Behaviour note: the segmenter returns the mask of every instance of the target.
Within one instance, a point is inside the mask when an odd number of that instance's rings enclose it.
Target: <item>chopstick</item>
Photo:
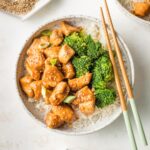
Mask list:
[[[125,123],[127,130],[128,134],[132,149],[135,150],[137,150],[137,147],[134,136],[131,124],[128,113],[126,102],[123,92],[120,79],[117,68],[115,61],[115,60],[112,50],[110,41],[106,25],[104,17],[102,8],[100,6],[100,14],[102,22],[102,24],[106,40],[107,44],[107,47],[109,52],[109,56],[113,67],[115,79],[117,89],[120,100],[122,110],[124,118]]]
[[[125,85],[127,91],[128,97],[130,103],[134,118],[137,128],[138,132],[142,142],[144,145],[148,145],[147,141],[143,127],[138,111],[136,106],[133,94],[133,91],[130,84],[127,74],[123,60],[119,45],[117,40],[114,28],[110,14],[109,9],[107,3],[107,2],[108,1],[104,0],[105,7],[108,20],[112,34],[113,40],[114,40],[115,48],[117,55],[119,63],[121,70]]]

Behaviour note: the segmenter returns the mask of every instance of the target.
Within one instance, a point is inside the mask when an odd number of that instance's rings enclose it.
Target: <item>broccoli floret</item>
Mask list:
[[[113,72],[112,65],[108,57],[106,56],[108,55],[104,55],[102,56],[96,61],[95,66],[93,70],[92,85],[95,89],[99,88],[100,89],[104,89],[106,88],[109,81],[112,80],[113,76]]]
[[[87,56],[82,56],[80,57],[74,57],[72,61],[74,67],[76,72],[76,77],[79,77],[90,71],[91,65],[92,67],[92,62],[90,58]]]
[[[96,59],[100,56],[102,51],[100,42],[95,42],[89,34],[86,39],[87,47],[87,55],[92,59]]]
[[[112,80],[113,76],[113,70],[111,62],[109,58],[107,57],[102,57],[101,60],[101,70],[103,75],[104,81],[108,82],[108,81]]]
[[[95,91],[96,99],[96,105],[97,107],[101,107],[101,108],[114,103],[114,102],[116,98],[116,93],[114,89],[98,89]]]
[[[100,71],[99,67],[96,66],[93,70],[92,82],[92,86],[96,89],[98,88],[101,89],[105,89],[107,85],[107,84],[104,80],[103,82],[103,78],[101,70]]]
[[[75,50],[76,54],[78,54],[80,56],[87,55],[87,47],[85,39],[86,39],[86,35],[79,33],[75,32],[70,35],[65,37],[64,42],[65,43],[67,44]]]
[[[103,55],[96,61],[95,66],[93,70],[92,85],[93,88],[94,86],[96,98],[96,106],[99,107],[103,107],[111,104],[114,103],[116,97],[116,93],[114,89],[109,89],[108,86],[109,81],[112,80],[113,76],[113,72],[112,65],[109,58],[107,53],[106,53]]]
[[[82,32],[75,32],[70,35],[65,37],[64,42],[65,43],[67,44],[75,50],[76,54],[76,55],[83,56],[88,56],[92,59],[96,59],[101,55],[107,52],[103,49],[100,42],[96,42],[92,39],[91,35],[88,35],[81,31]]]
[[[99,58],[96,62],[96,66],[97,70],[99,70],[101,73],[103,80],[107,82],[112,80],[113,78],[113,70],[111,62],[108,56],[107,58],[107,55],[103,55],[103,56]]]

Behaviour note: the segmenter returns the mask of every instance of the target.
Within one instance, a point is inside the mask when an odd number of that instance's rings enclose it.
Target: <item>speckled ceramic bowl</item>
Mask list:
[[[122,4],[121,4],[120,0],[114,0],[116,5],[119,9],[119,10],[125,14],[125,15],[133,20],[134,20],[138,23],[142,23],[144,25],[149,25],[150,27],[150,21],[148,21],[136,16],[128,11],[126,7]]]
[[[39,35],[42,30],[48,29],[52,29],[56,27],[57,27],[61,20],[62,21],[67,21],[74,25],[85,27],[84,26],[91,28],[91,24],[94,24],[98,26],[98,29],[100,26],[100,31],[101,37],[103,32],[102,33],[101,22],[97,19],[93,18],[84,16],[68,16],[70,17],[65,17],[50,21],[50,22],[36,30],[36,32],[32,34],[28,40],[25,43],[22,49],[21,50],[19,57],[17,61],[16,72],[16,81],[17,89],[20,99],[20,101],[22,101],[24,107],[27,111],[30,116],[39,124],[43,125],[45,127],[43,116],[35,109],[34,103],[32,103],[28,102],[27,97],[22,90],[20,86],[19,81],[20,78],[23,74],[25,68],[24,67],[24,61],[26,56],[26,52],[31,43],[33,39]],[[62,133],[72,135],[78,135],[91,133],[95,131],[99,130],[110,124],[116,119],[118,118],[121,113],[120,105],[116,106],[118,107],[114,107],[113,111],[109,112],[109,109],[106,108],[106,114],[108,110],[108,115],[105,116],[101,115],[101,119],[98,119],[96,122],[84,127],[74,129],[70,128],[50,129],[47,130],[50,131],[55,131],[59,133]],[[125,58],[126,65],[128,72],[129,78],[132,85],[133,85],[134,81],[134,67],[131,55],[129,50],[126,45],[123,41],[119,35],[118,38],[119,42],[122,52],[124,60]],[[102,110],[102,115],[103,113],[103,108]]]

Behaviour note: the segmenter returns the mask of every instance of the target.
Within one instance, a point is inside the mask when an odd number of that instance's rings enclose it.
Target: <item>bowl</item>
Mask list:
[[[136,16],[128,11],[126,7],[125,9],[125,6],[122,5],[120,1],[121,0],[114,0],[115,2],[115,3],[121,12],[122,11],[125,15],[133,20],[134,20],[138,23],[141,23],[145,25],[150,25],[150,21],[148,21]]]
[[[35,14],[43,8],[49,3],[53,0],[38,0],[38,1],[35,5],[35,6],[30,12],[25,15],[20,16],[21,19],[24,20],[28,19],[29,18]]]
[[[21,19],[21,20],[25,20],[29,18],[35,14],[39,11],[49,3],[53,0],[38,0],[34,7],[31,9],[33,10],[31,10],[25,14],[19,14],[21,15],[13,13],[12,13],[8,11],[4,11],[2,12],[6,12],[6,13],[17,17]]]
[[[22,103],[24,107],[23,107],[33,119],[37,121],[37,123],[43,125],[41,126],[47,127],[44,123],[43,116],[37,109],[35,109],[34,103],[32,103],[28,102],[27,97],[22,90],[20,86],[19,81],[20,78],[23,74],[25,68],[24,67],[24,61],[26,56],[26,52],[33,39],[39,35],[41,31],[48,29],[51,29],[56,28],[61,21],[67,21],[74,25],[81,26],[85,28],[89,28],[93,29],[92,25],[96,25],[99,29],[100,26],[100,33],[102,38],[103,36],[103,32],[101,32],[102,28],[101,27],[101,23],[99,19],[94,18],[87,16],[66,16],[68,17],[64,17],[53,20],[39,28],[33,33],[25,43],[22,48],[17,61],[16,70],[16,85],[19,98]],[[50,129],[48,127],[48,131],[54,131],[60,133],[72,135],[79,135],[91,133],[101,129],[112,123],[113,121],[117,119],[122,112],[120,106],[119,102],[118,105],[113,106],[115,105],[110,106],[111,110],[111,112],[109,108],[110,107],[101,110],[101,116],[93,124],[93,122],[89,125],[83,127],[75,128],[70,128]],[[120,36],[117,33],[117,36],[121,49],[127,70],[129,78],[132,86],[134,82],[134,67],[132,58],[130,52],[128,48]],[[95,118],[96,120],[96,114],[95,116],[94,120]]]

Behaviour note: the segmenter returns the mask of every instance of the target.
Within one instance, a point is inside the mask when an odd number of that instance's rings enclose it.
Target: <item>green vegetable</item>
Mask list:
[[[94,41],[90,35],[86,38],[87,48],[87,55],[92,59],[97,59],[101,54],[101,49],[102,51],[101,46],[100,42],[94,42]]]
[[[97,107],[101,107],[101,108],[114,103],[114,102],[116,98],[116,93],[114,89],[98,89],[95,91],[96,97],[96,105]]]
[[[100,79],[102,78],[97,76],[95,77],[94,75],[92,83],[92,87],[94,87],[96,89],[105,89],[107,86],[107,82],[106,82]],[[97,73],[97,75],[98,75],[98,74]]]
[[[41,93],[44,99],[45,97],[46,99],[46,88],[43,86],[42,85]]]
[[[62,102],[70,104],[76,97],[74,96],[69,96]]]
[[[76,54],[80,56],[88,56],[92,59],[96,59],[102,54],[106,52],[104,51],[106,50],[102,49],[101,44],[100,42],[96,42],[92,39],[91,35],[87,35],[81,31],[82,32],[76,33],[78,32],[75,32],[70,35],[66,37],[65,36],[64,43],[66,43],[75,50]]]
[[[92,73],[93,73],[92,80],[92,85],[96,90],[96,88],[100,88],[101,89],[106,88],[106,83],[107,82],[103,81],[102,73],[99,67],[96,65],[93,70]]]
[[[79,77],[90,71],[90,69],[92,65],[92,63],[91,59],[87,56],[83,56],[79,57],[74,57],[72,61],[72,63],[75,69],[76,73],[76,77]]]
[[[39,49],[44,49],[50,46],[50,43],[48,42],[44,42],[46,43],[42,43],[39,45]]]
[[[67,44],[75,50],[76,54],[80,56],[87,55],[87,48],[86,41],[85,40],[86,36],[80,33],[75,32],[70,35],[65,37],[64,42],[65,43]]]
[[[47,30],[42,31],[41,34],[41,35],[46,36],[50,36],[51,35],[51,31],[47,29]]]
[[[101,61],[101,66],[102,74],[105,82],[106,81],[107,82],[113,79],[113,70],[111,62],[109,58],[105,56],[106,57],[102,56]]]
[[[108,56],[108,54],[104,54],[96,61],[95,66],[93,70],[92,85],[95,89],[96,99],[96,106],[99,107],[103,107],[111,104],[115,101],[116,95],[116,93],[114,89],[110,89],[108,88],[108,84],[113,78],[113,70],[112,65]]]
[[[57,59],[50,59],[50,63],[53,67],[54,66],[57,64]]]
[[[109,57],[106,56],[108,55],[101,55],[103,56],[99,58],[96,62],[95,68],[94,69],[96,74],[98,74],[98,71],[99,72],[100,72],[102,80],[107,82],[112,80],[113,78],[113,70],[111,62],[109,58]]]

